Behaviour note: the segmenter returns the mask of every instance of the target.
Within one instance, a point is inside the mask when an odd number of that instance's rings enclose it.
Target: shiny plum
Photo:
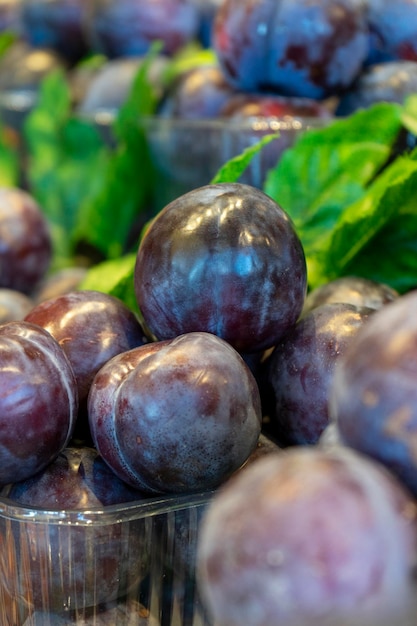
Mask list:
[[[76,378],[80,405],[80,409],[84,409],[91,383],[97,371],[111,358],[117,354],[143,344],[146,340],[142,327],[134,313],[120,300],[107,294],[92,290],[75,290],[40,302],[33,307],[25,317],[26,321],[44,327],[58,342],[70,361]]]
[[[271,0],[225,0],[217,11],[213,32],[213,45],[226,76],[234,86],[244,91],[272,91],[283,95],[307,97],[321,99],[338,93],[351,85],[360,72],[368,52],[368,29],[366,3],[355,0],[298,0],[282,0],[278,2]]]
[[[47,331],[35,325],[22,321],[4,323],[0,327],[0,484],[4,485],[10,482],[28,478],[51,463],[67,445],[73,433],[78,409],[78,397],[75,377],[67,357],[59,345]]]
[[[329,421],[328,398],[334,370],[337,361],[345,351],[351,340],[373,312],[372,309],[341,303],[329,303],[315,308],[301,319],[296,324],[275,347],[268,361],[267,368],[269,388],[270,416],[270,425],[279,440],[286,444],[316,444]]]
[[[90,46],[93,51],[102,53],[110,58],[141,55],[146,53],[154,40],[162,41],[164,53],[171,55],[178,51],[188,42],[197,38],[200,21],[198,8],[188,0],[154,0],[150,2],[146,0],[91,0],[86,10],[86,30]]]
[[[133,486],[151,493],[176,493],[201,491],[215,488],[242,465],[256,447],[261,428],[261,413],[259,392],[255,379],[239,354],[226,342],[213,334],[197,332],[182,335],[171,340],[150,343],[114,357],[95,376],[89,395],[88,408],[90,427],[94,443],[103,458],[118,476]]]
[[[28,193],[18,188],[1,188],[0,193],[0,287],[15,289],[27,294],[31,293],[49,269],[52,257],[52,247],[51,236],[48,223],[35,199]]]
[[[397,291],[385,283],[382,283],[359,276],[342,276],[342,277],[332,280],[317,287],[308,293],[305,300],[303,311],[303,316],[314,308],[323,304],[336,303],[345,303],[360,307],[367,307],[376,310],[396,299],[399,295]]]
[[[336,422],[341,441],[386,465],[417,495],[417,460],[416,456],[417,422],[417,389],[415,383],[415,374],[417,370],[417,291],[412,291],[375,312],[364,327],[359,330],[335,368],[330,396],[330,415]]]
[[[227,341],[240,352],[255,352],[273,346],[296,321],[302,309],[306,291],[306,266],[303,248],[292,222],[283,209],[263,192],[248,185],[223,183],[195,189],[171,202],[154,219],[139,246],[135,270],[135,291],[140,310],[147,326],[158,339],[168,339],[189,331],[204,331],[214,333]]]
[[[283,453],[269,455],[257,461],[229,481],[214,496],[203,519],[197,553],[197,574],[201,594],[213,622],[218,626],[334,626],[342,624],[353,626],[388,626],[394,623],[408,624],[415,614],[415,583],[413,576],[417,553],[417,506],[411,495],[383,466],[347,448],[323,450],[316,447],[295,446]]]
[[[67,447],[49,466],[32,478],[6,486],[0,494],[19,507],[51,512],[49,524],[38,524],[28,517],[26,522],[12,527],[15,534],[15,540],[2,563],[2,575],[9,575],[15,604],[23,597],[30,608],[40,610],[47,606],[50,611],[66,611],[69,616],[72,610],[88,607],[111,602],[135,588],[146,573],[148,565],[142,519],[130,524],[130,533],[125,533],[116,515],[100,516],[106,521],[93,524],[83,523],[82,512],[87,511],[103,511],[110,505],[144,500],[144,495],[128,486],[113,473],[95,450],[87,447],[79,448]],[[59,523],[59,515],[61,511],[72,512],[72,523]],[[0,523],[0,536],[10,544],[10,538],[6,539],[4,526]],[[17,578],[15,571],[16,566],[22,568],[23,575]],[[57,513],[54,523],[53,511]],[[77,512],[81,513],[77,521]]]

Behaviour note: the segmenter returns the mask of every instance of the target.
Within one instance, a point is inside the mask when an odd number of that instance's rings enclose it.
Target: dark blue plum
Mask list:
[[[233,85],[245,91],[261,91],[270,90],[283,95],[298,96],[320,99],[336,94],[350,86],[361,71],[368,51],[368,28],[365,3],[354,0],[300,0],[283,0],[279,2],[272,0],[225,0],[217,12],[213,33],[213,46],[226,75]]]
[[[370,48],[366,62],[370,64],[400,60],[417,61],[417,0],[367,0],[368,8],[368,18],[370,34]]]
[[[84,0],[22,0],[20,20],[22,25],[23,37],[30,45],[36,48],[48,48],[57,52],[71,64],[79,61],[88,53],[88,45],[85,34],[83,22],[84,18]]]
[[[262,191],[248,185],[235,183],[204,186],[179,197],[164,208],[154,219],[139,246],[135,270],[135,290],[138,303],[147,327],[159,339],[169,339],[186,332],[197,331],[211,332],[226,340],[240,352],[257,352],[272,346],[293,326],[302,310],[306,291],[306,266],[303,248],[292,222],[283,209]]]
[[[417,387],[415,383],[417,368],[417,291],[412,291],[377,311],[358,332],[335,367],[330,397],[330,414],[336,425],[342,442],[376,459],[389,468],[417,495],[417,459],[416,452],[417,430]]]
[[[154,342],[116,356],[97,373],[91,388],[88,401],[89,422],[94,443],[103,458],[118,476],[133,486],[150,493],[184,493],[214,489],[246,462],[257,445],[261,429],[261,410],[259,392],[256,381],[240,355],[225,341],[209,333],[188,333],[168,341]]]

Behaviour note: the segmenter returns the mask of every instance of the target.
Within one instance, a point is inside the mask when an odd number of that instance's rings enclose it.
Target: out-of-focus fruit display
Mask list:
[[[34,305],[33,299],[19,291],[12,289],[0,288],[0,323],[22,320],[29,311]]]
[[[178,51],[188,42],[197,37],[200,22],[198,8],[188,0],[154,0],[150,2],[146,0],[91,0],[86,9],[86,31],[90,46],[94,51],[102,53],[111,58],[126,56],[133,56],[145,54],[155,40],[162,41],[164,53],[171,55]]]
[[[212,620],[218,626],[312,626],[341,624],[374,626],[401,623],[415,614],[415,589],[413,579],[417,547],[416,505],[409,493],[384,467],[353,451],[341,448],[329,451],[308,447],[295,447],[282,454],[273,454],[256,462],[229,481],[214,497],[203,520],[197,555],[197,570],[200,587]]]
[[[74,373],[66,356],[59,345],[47,331],[35,325],[22,321],[4,323],[0,327],[0,432],[0,485],[28,478],[51,463],[68,444],[74,430],[78,406],[78,395]]]
[[[327,282],[308,293],[305,300],[303,311],[303,316],[313,309],[324,304],[332,303],[345,303],[360,307],[366,307],[377,310],[386,304],[390,303],[398,297],[398,292],[386,284],[381,283],[359,276],[344,276]]]
[[[259,392],[255,379],[239,354],[227,343],[215,335],[197,332],[182,335],[172,340],[151,343],[114,357],[95,376],[88,398],[88,413],[93,441],[103,458],[120,477],[133,486],[150,493],[183,493],[214,489],[242,465],[256,447],[261,428],[261,410]]]
[[[417,301],[417,291],[402,296],[375,313],[353,339],[335,369],[330,399],[330,413],[336,423],[342,442],[384,463],[416,494],[417,490],[417,469],[414,443],[417,430],[417,401],[414,381],[417,364],[417,325],[416,321]]]
[[[12,542],[13,548],[2,561],[1,580],[8,575],[16,598],[23,597],[29,606],[41,610],[46,606],[51,611],[73,611],[79,606],[87,607],[102,603],[109,603],[124,595],[133,587],[137,587],[140,581],[148,572],[146,537],[142,521],[133,523],[129,533],[124,533],[120,522],[98,524],[90,528],[76,522],[77,513],[81,516],[83,511],[103,508],[107,506],[141,500],[144,496],[121,481],[108,467],[94,449],[68,447],[46,468],[35,476],[3,488],[1,495],[23,508],[50,511],[72,511],[75,524],[50,524],[46,529],[38,530],[38,524],[27,519],[20,532],[15,528],[14,536],[6,537],[0,523],[0,536],[4,542]],[[12,573],[17,565],[15,559],[24,562],[23,574],[18,581]]]
[[[31,309],[37,304],[43,301],[52,299],[76,290],[87,275],[87,268],[80,266],[74,266],[64,268],[47,274],[41,282],[33,296],[33,300]],[[29,313],[28,309],[25,314]]]
[[[328,303],[315,308],[299,320],[293,328],[275,346],[266,366],[271,397],[270,403],[270,426],[278,439],[286,444],[316,444],[329,421],[328,400],[335,366],[337,361],[346,350],[351,340],[373,312],[372,309],[341,303]]]
[[[0,287],[14,289],[30,295],[49,268],[52,256],[52,249],[49,225],[40,207],[34,198],[27,192],[17,188],[0,188]]]
[[[236,92],[226,79],[220,67],[216,64],[205,64],[193,68],[180,74],[170,87],[158,107],[157,115],[166,118],[174,118],[199,120],[218,118],[221,114],[222,108]]]
[[[88,52],[89,48],[83,23],[85,7],[89,3],[84,0],[21,0],[21,6],[20,19],[23,37],[33,48],[48,48],[57,52],[71,64],[78,63]]]
[[[145,343],[146,339],[141,325],[134,313],[121,300],[102,292],[87,290],[75,290],[40,302],[33,307],[25,317],[26,321],[44,328],[53,336],[67,356],[76,377],[80,409],[84,412],[90,387],[96,373],[107,361],[115,355]]]
[[[159,339],[167,339],[190,331],[205,331],[213,333],[224,339],[241,352],[259,351],[275,344],[296,321],[302,309],[306,290],[306,269],[303,248],[291,221],[283,209],[260,190],[241,184],[206,185],[178,198],[163,209],[153,220],[139,246],[135,270],[135,290],[139,307],[148,328]]]
[[[377,102],[385,102],[404,103],[407,97],[417,92],[417,62],[405,60],[382,62],[378,64],[371,65],[363,70],[351,88],[340,98],[335,113],[339,116],[346,116],[361,108],[366,108]]]
[[[307,97],[320,99],[337,94],[351,85],[360,72],[368,52],[368,29],[366,3],[353,0],[327,0],[320,2],[284,0],[278,3],[271,0],[225,0],[217,11],[213,33],[213,45],[222,67],[230,82],[240,89],[247,91],[274,91],[283,95]]]
[[[402,60],[417,61],[417,45],[416,41],[417,31],[417,0],[397,0],[393,3],[388,0],[366,0],[370,38],[370,47],[366,63],[372,64],[380,62]]]

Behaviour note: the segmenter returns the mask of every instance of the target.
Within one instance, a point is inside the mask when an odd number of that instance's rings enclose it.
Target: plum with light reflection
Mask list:
[[[133,486],[149,493],[188,493],[214,489],[245,463],[256,447],[261,428],[261,408],[259,391],[255,379],[241,356],[225,341],[210,333],[194,332],[163,341],[156,341],[118,355],[101,368],[95,377],[88,397],[88,413],[93,442],[103,458],[118,476]]]
[[[71,366],[64,352],[51,335],[42,328],[24,321],[12,321],[0,325],[0,485],[28,478],[51,463],[68,444],[73,433],[77,417],[78,397],[75,377]]]
[[[203,331],[215,334],[227,341],[240,352],[255,352],[273,346],[295,323],[302,309],[306,292],[306,263],[302,245],[291,220],[282,208],[263,192],[248,185],[223,183],[205,186],[191,191],[177,198],[160,211],[149,227],[138,249],[135,271],[135,291],[139,307],[148,328],[159,339],[169,339],[186,332]]]
[[[147,340],[141,325],[135,314],[118,298],[93,290],[75,290],[38,303],[30,310],[25,319],[44,328],[54,337],[68,357],[76,378],[80,404],[77,428],[82,436],[88,435],[87,421],[85,415],[88,392],[95,374],[110,358],[119,353],[145,343]]]

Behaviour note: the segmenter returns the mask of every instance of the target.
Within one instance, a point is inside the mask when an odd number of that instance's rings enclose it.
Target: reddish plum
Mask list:
[[[236,183],[204,186],[181,196],[166,206],[154,219],[139,246],[135,271],[135,290],[138,304],[147,326],[158,339],[168,339],[189,331],[204,331],[214,333],[227,341],[241,352],[260,351],[275,344],[296,321],[302,309],[306,291],[306,266],[303,248],[291,220],[282,208],[263,192],[250,186]]]
[[[46,274],[51,262],[52,254],[52,247],[51,236],[48,223],[38,204],[30,194],[18,188],[1,188],[0,193],[0,287],[15,289],[27,294],[31,293]]]
[[[120,477],[133,486],[152,493],[201,491],[215,488],[241,466],[256,447],[261,428],[261,413],[259,392],[255,379],[239,354],[227,343],[215,335],[198,332],[181,335],[175,339],[151,343],[116,356],[97,373],[89,393],[88,412],[93,441],[103,458]]]
[[[339,448],[326,451],[316,447],[297,446],[282,453],[268,455],[252,464],[234,477],[214,495],[203,520],[197,554],[197,574],[202,597],[216,626],[335,626],[343,623],[352,626],[388,626],[394,623],[406,624],[415,614],[415,584],[413,577],[417,552],[417,509],[415,501],[399,482],[381,465],[347,448]]]
[[[353,337],[373,312],[373,310],[344,303],[329,303],[315,308],[301,319],[296,324],[275,347],[268,361],[267,367],[269,387],[270,416],[270,426],[280,441],[286,444],[316,444],[329,421],[328,398],[335,365],[344,353]]]
[[[39,303],[32,308],[25,318],[27,321],[45,328],[58,342],[70,361],[76,377],[80,404],[80,408],[84,408],[91,383],[97,371],[111,358],[117,354],[143,344],[146,340],[142,327],[134,313],[120,300],[107,294],[92,290],[78,290],[69,292]]]
[[[22,321],[4,323],[0,328],[0,484],[26,479],[42,469],[55,459],[68,443],[74,430],[78,406],[78,396],[74,373],[65,354],[59,345],[47,331],[35,325]]]
[[[282,0],[278,2],[271,0],[225,0],[217,11],[213,33],[213,45],[226,75],[232,84],[243,91],[273,91],[282,95],[306,97],[320,99],[336,94],[349,87],[360,73],[368,51],[368,26],[365,2],[354,0]]]
[[[388,466],[417,495],[417,459],[416,452],[417,430],[417,388],[415,382],[417,367],[417,291],[411,291],[375,312],[364,327],[360,329],[337,364],[330,393],[330,414],[337,424],[338,431],[342,442],[378,460]]]
[[[68,616],[72,610],[89,607],[113,601],[136,588],[142,578],[146,575],[148,566],[143,519],[129,524],[129,533],[125,532],[116,515],[106,514],[106,506],[144,500],[143,494],[125,484],[108,467],[94,449],[68,447],[47,468],[30,479],[9,485],[2,490],[1,495],[23,510],[41,511],[50,512],[49,524],[40,524],[28,518],[13,526],[14,542],[5,537],[5,527],[0,522],[0,536],[11,547],[2,562],[2,575],[8,576],[15,606],[19,605],[19,598],[23,597],[31,610],[66,611]],[[82,512],[96,510],[104,512],[100,523],[84,523]],[[72,523],[60,523],[58,516],[64,512],[71,512]],[[16,568],[21,568],[22,576],[16,576]],[[48,518],[48,513],[44,513],[44,520]],[[77,512],[82,513],[77,520]]]

